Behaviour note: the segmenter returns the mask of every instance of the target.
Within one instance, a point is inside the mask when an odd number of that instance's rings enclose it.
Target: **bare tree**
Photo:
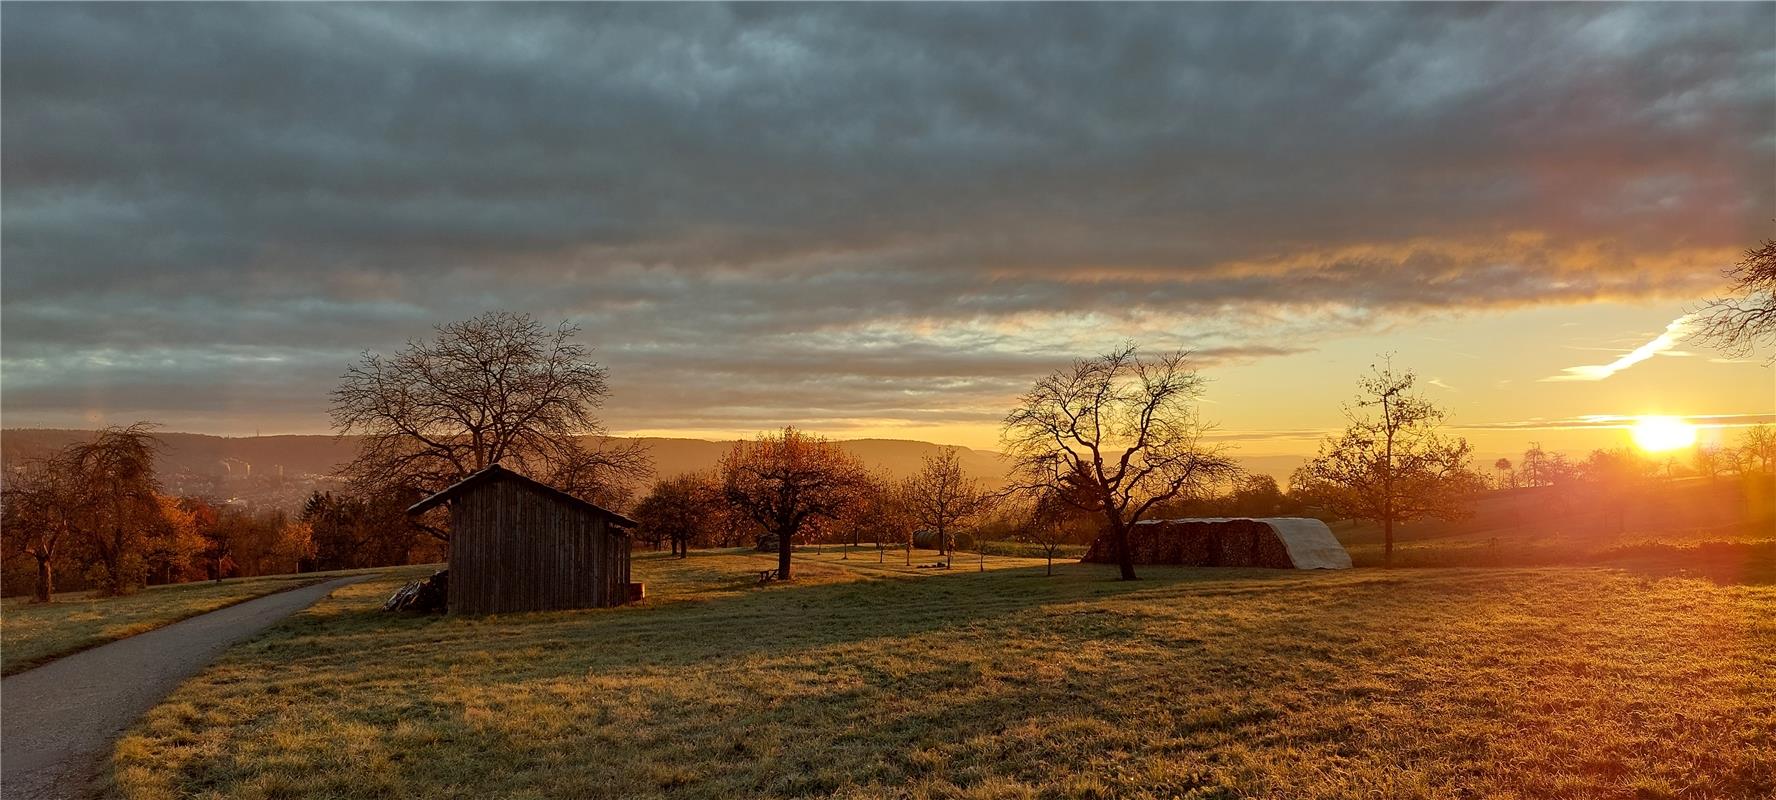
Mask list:
[[[343,472],[358,485],[391,487],[396,494],[422,496],[439,490],[495,462],[545,480],[594,502],[610,502],[610,494],[649,473],[649,458],[639,443],[611,444],[595,412],[609,395],[606,369],[589,360],[589,348],[573,341],[580,328],[565,322],[550,330],[522,313],[490,312],[465,321],[439,325],[431,341],[411,341],[392,357],[366,352],[333,393],[332,421],[340,435],[360,434],[360,451]],[[426,529],[442,539],[448,535],[434,525]],[[599,443],[588,448],[587,437]]]
[[[1728,462],[1726,449],[1717,444],[1704,444],[1696,448],[1693,455],[1693,462],[1698,473],[1712,481],[1717,479],[1722,472],[1731,471],[1731,466]]]
[[[1058,371],[1036,382],[1005,420],[1002,438],[1013,462],[1014,490],[1031,493],[1051,491],[1102,517],[1115,546],[1122,580],[1136,579],[1127,539],[1129,529],[1156,505],[1175,498],[1204,492],[1237,476],[1241,469],[1222,451],[1202,443],[1205,427],[1196,411],[1206,382],[1188,363],[1188,354],[1181,351],[1149,359],[1140,357],[1132,343],[1112,353],[1075,362],[1071,369]]]
[[[1776,427],[1761,423],[1744,430],[1740,437],[1739,461],[1742,470],[1761,470],[1765,472],[1776,472]]]
[[[900,494],[915,524],[936,533],[940,553],[949,555],[949,562],[953,562],[953,537],[958,527],[974,520],[991,509],[996,501],[995,495],[983,489],[978,480],[967,476],[961,466],[958,448],[945,446],[935,454],[923,456],[921,469],[906,479]]]
[[[1761,347],[1776,345],[1776,241],[1765,240],[1760,246],[1746,250],[1741,259],[1723,274],[1733,282],[1728,294],[1711,301],[1696,314],[1697,338],[1711,343],[1730,355],[1747,355]],[[1771,360],[1776,362],[1776,352],[1772,352]]]
[[[777,579],[790,580],[793,541],[806,524],[817,518],[835,519],[855,500],[867,476],[860,462],[827,439],[787,427],[779,433],[763,433],[754,441],[740,441],[720,460],[719,471],[726,501],[776,538],[779,559]]]
[[[1423,517],[1451,518],[1466,513],[1466,503],[1484,482],[1468,467],[1471,449],[1465,439],[1443,437],[1437,430],[1444,413],[1428,400],[1410,393],[1416,377],[1411,371],[1396,373],[1388,365],[1372,368],[1372,374],[1359,380],[1360,394],[1355,406],[1345,407],[1349,425],[1342,434],[1324,440],[1318,455],[1296,471],[1292,482],[1297,490],[1345,517],[1375,521],[1383,526],[1385,562],[1391,566],[1395,525]]]
[[[1524,484],[1529,487],[1539,487],[1549,485],[1552,481],[1549,468],[1550,456],[1543,448],[1539,442],[1532,442],[1529,448],[1524,452],[1519,468]]]

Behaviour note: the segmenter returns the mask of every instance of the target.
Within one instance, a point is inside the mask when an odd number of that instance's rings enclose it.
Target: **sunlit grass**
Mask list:
[[[58,594],[53,604],[33,604],[28,597],[8,598],[0,608],[0,664],[7,675],[37,666],[58,657],[168,625],[181,620],[250,599],[348,573],[344,572],[257,577],[151,587],[133,594],[114,598],[94,598],[85,593]]]
[[[115,749],[114,792],[126,798],[422,797],[451,798],[752,797],[1763,797],[1776,790],[1776,590],[1576,569],[1299,572],[1146,568],[1142,582],[1113,582],[1109,568],[1069,564],[1047,579],[1033,561],[989,559],[990,572],[918,570],[855,555],[802,557],[797,582],[758,588],[755,575],[770,557],[700,552],[683,561],[643,554],[635,564],[652,597],[638,607],[483,618],[390,616],[374,610],[396,581],[351,586],[256,641],[239,647],[148,715]]]

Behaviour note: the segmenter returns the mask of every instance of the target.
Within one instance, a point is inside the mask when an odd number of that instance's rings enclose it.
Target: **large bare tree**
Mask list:
[[[1431,402],[1411,391],[1417,377],[1411,371],[1395,372],[1390,365],[1381,365],[1359,380],[1359,396],[1355,404],[1346,408],[1347,430],[1322,442],[1318,455],[1294,472],[1291,489],[1345,517],[1374,521],[1383,527],[1385,563],[1391,565],[1396,524],[1425,517],[1452,518],[1466,513],[1468,501],[1484,482],[1469,466],[1471,447],[1465,439],[1445,437],[1438,429],[1445,414]]]
[[[790,580],[792,541],[813,519],[837,519],[855,500],[869,477],[858,460],[825,438],[787,427],[780,432],[760,434],[754,441],[740,441],[722,458],[718,468],[726,502],[776,537],[778,553],[778,580]]]
[[[1696,316],[1697,336],[1734,355],[1747,355],[1761,347],[1776,347],[1776,241],[1766,239],[1760,246],[1746,250],[1741,259],[1724,273],[1733,283],[1727,294],[1708,303]],[[1776,361],[1776,351],[1769,357]]]
[[[905,480],[901,493],[906,508],[917,525],[936,534],[939,550],[953,561],[953,537],[957,529],[991,510],[999,497],[984,489],[979,480],[968,476],[962,468],[957,447],[944,447],[934,454],[924,455],[920,469]]]
[[[1002,439],[1013,462],[1013,489],[1034,496],[1049,492],[1101,517],[1115,547],[1122,580],[1136,579],[1127,532],[1159,503],[1208,491],[1240,474],[1240,468],[1221,450],[1205,444],[1198,408],[1206,382],[1190,365],[1186,351],[1145,358],[1132,343],[1107,354],[1079,361],[1036,382],[1005,420]]]
[[[357,485],[415,497],[437,491],[496,462],[546,481],[589,500],[608,503],[650,470],[646,451],[637,443],[615,444],[604,438],[605,430],[596,412],[609,395],[606,369],[589,359],[589,348],[574,341],[580,329],[567,321],[549,329],[523,313],[488,312],[469,320],[440,325],[430,341],[412,341],[389,357],[367,351],[333,393],[332,422],[340,434],[361,436],[360,452],[342,472]]]

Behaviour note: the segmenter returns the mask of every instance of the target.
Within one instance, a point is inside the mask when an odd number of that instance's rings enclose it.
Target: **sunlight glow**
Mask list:
[[[1637,421],[1631,431],[1636,445],[1646,452],[1661,452],[1683,448],[1693,445],[1697,438],[1696,427],[1677,417],[1659,416],[1643,416]]]

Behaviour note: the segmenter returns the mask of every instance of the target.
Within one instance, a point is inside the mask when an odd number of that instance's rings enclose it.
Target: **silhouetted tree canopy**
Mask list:
[[[359,453],[344,471],[364,495],[424,496],[497,462],[592,501],[615,505],[631,483],[649,473],[649,459],[640,444],[613,445],[600,438],[606,432],[595,412],[609,395],[606,369],[589,360],[589,348],[573,341],[579,327],[565,322],[550,330],[523,314],[488,312],[469,320],[438,326],[432,340],[411,342],[390,357],[366,352],[333,393],[332,420],[337,432],[362,436]]]
[[[1185,351],[1142,359],[1133,344],[1111,353],[1079,361],[1036,382],[1004,421],[1002,438],[1013,463],[1013,490],[1031,495],[1051,494],[1100,515],[1116,546],[1122,579],[1136,578],[1127,544],[1127,530],[1157,505],[1175,498],[1205,493],[1241,474],[1241,470],[1223,451],[1203,444],[1204,426],[1196,410],[1206,381],[1190,366]]]

